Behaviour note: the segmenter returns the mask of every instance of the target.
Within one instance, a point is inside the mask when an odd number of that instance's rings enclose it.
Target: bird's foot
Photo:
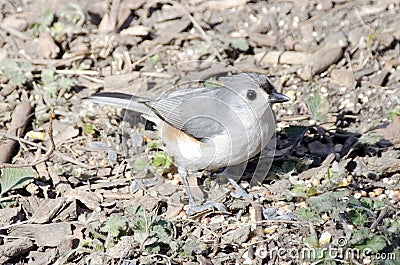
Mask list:
[[[250,194],[239,185],[233,178],[233,177],[228,174],[225,173],[225,175],[230,183],[234,187],[235,191],[233,191],[230,193],[232,197],[236,198],[236,199],[240,198],[245,199],[245,198],[249,199],[253,199],[255,197],[251,194]]]
[[[189,209],[185,209],[186,214],[191,215],[211,209],[211,210],[216,209],[219,211],[225,211],[226,213],[227,209],[226,206],[224,204],[214,201],[209,201],[207,202],[199,205],[197,204],[190,204],[186,207],[184,207]]]
[[[245,190],[239,186],[239,190],[237,187],[235,187],[236,191],[232,191],[230,194],[233,198],[239,199],[239,198],[243,199],[247,198],[248,199],[254,199],[254,195],[249,193]]]

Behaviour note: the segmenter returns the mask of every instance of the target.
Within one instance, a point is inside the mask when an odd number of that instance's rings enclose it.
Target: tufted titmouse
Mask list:
[[[192,195],[187,179],[188,171],[207,169],[213,169],[240,164],[255,156],[271,139],[275,130],[275,117],[271,107],[272,103],[286,102],[290,99],[283,94],[277,93],[266,76],[253,73],[242,73],[219,78],[220,84],[216,87],[189,88],[165,93],[155,99],[147,99],[120,93],[102,93],[91,95],[87,99],[97,103],[111,105],[141,113],[144,118],[155,123],[168,152],[172,157],[188,193],[190,212],[197,212],[206,208],[215,207],[219,209],[226,209],[221,203],[211,202],[201,205],[197,205]],[[237,190],[241,188],[228,175],[227,177]]]

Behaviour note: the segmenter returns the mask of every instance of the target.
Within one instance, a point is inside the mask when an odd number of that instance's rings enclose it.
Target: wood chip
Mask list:
[[[249,39],[257,45],[261,47],[275,47],[277,43],[277,36],[270,35],[253,32],[254,33],[249,33]]]
[[[240,6],[244,5],[249,1],[247,0],[220,0],[216,1],[206,1],[205,4],[206,7],[211,9],[220,10],[224,10],[229,9]]]
[[[53,38],[48,31],[41,31],[38,42],[37,51],[38,55],[42,58],[44,58],[48,59],[52,58],[52,59],[57,57],[60,51],[60,48],[56,45],[54,40]]]
[[[61,223],[45,224],[24,224],[10,228],[9,235],[17,237],[25,237],[33,239],[38,246],[56,247],[61,245],[72,238],[69,236],[72,235],[71,224],[64,222]]]
[[[95,210],[98,206],[99,208],[100,203],[103,199],[99,197],[101,195],[97,195],[92,192],[88,191],[78,190],[70,189],[72,190],[68,190],[65,194],[65,197],[67,197],[69,201],[78,200],[83,203],[86,207],[92,210]]]
[[[64,205],[66,201],[66,198],[62,197],[58,197],[60,198],[53,199],[49,199],[42,201],[32,218],[33,218],[34,222],[39,224],[42,223],[50,222],[57,213]]]
[[[136,92],[132,88],[135,84],[138,85],[137,81],[141,73],[137,72],[131,72],[131,73],[116,75],[111,75],[106,77],[104,81],[105,81],[104,86],[104,92],[115,92],[115,91],[131,93]]]
[[[0,264],[4,264],[11,259],[18,256],[22,255],[27,252],[34,248],[34,246],[33,241],[27,238],[20,238],[13,241],[8,242],[1,246],[0,247]]]
[[[0,227],[6,226],[10,224],[13,220],[17,220],[18,219],[19,209],[17,208],[3,208],[5,209],[0,209]]]
[[[49,248],[44,251],[31,251],[29,254],[29,258],[31,259],[27,262],[31,265],[37,265],[50,264],[54,264],[59,251],[55,248]]]
[[[352,71],[347,69],[333,69],[331,73],[331,77],[336,80],[339,84],[346,87],[350,89],[354,89],[357,83],[354,77],[354,75]]]
[[[298,71],[298,73],[302,79],[307,80],[312,80],[313,76],[320,73],[324,71],[333,64],[335,63],[342,57],[343,51],[341,46],[337,44],[332,43],[328,43],[320,49],[307,58],[307,64],[303,68]]]
[[[146,36],[149,34],[150,30],[150,28],[145,26],[139,25],[134,25],[136,26],[131,26],[125,29],[120,32],[121,35],[140,36]]]
[[[19,14],[15,14],[15,15],[5,17],[0,24],[2,28],[11,28],[20,32],[21,32],[25,31],[28,25],[28,23],[25,19],[21,18]]]

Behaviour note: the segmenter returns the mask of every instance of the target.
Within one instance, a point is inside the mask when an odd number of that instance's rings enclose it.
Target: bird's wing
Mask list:
[[[219,113],[216,100],[219,89],[206,87],[202,88],[198,88],[178,90],[162,95],[160,98],[153,101],[148,105],[160,119],[180,130],[181,130],[197,139],[201,140],[205,138],[211,138],[224,132],[224,126],[218,119]]]

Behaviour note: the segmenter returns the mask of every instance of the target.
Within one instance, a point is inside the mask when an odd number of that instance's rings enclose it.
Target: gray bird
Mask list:
[[[178,167],[178,171],[186,188],[189,199],[190,214],[212,207],[222,210],[226,209],[223,204],[213,201],[198,206],[193,197],[187,179],[189,171],[215,169],[237,165],[247,161],[261,151],[271,139],[275,130],[275,116],[271,108],[271,104],[289,101],[288,97],[275,91],[267,76],[253,73],[242,73],[219,78],[220,86],[214,87],[189,88],[165,93],[155,99],[147,99],[120,93],[102,93],[91,95],[87,99],[97,103],[111,105],[138,112],[146,119],[155,123],[168,152],[173,158],[173,163]],[[228,173],[226,176],[237,190],[242,189]]]

